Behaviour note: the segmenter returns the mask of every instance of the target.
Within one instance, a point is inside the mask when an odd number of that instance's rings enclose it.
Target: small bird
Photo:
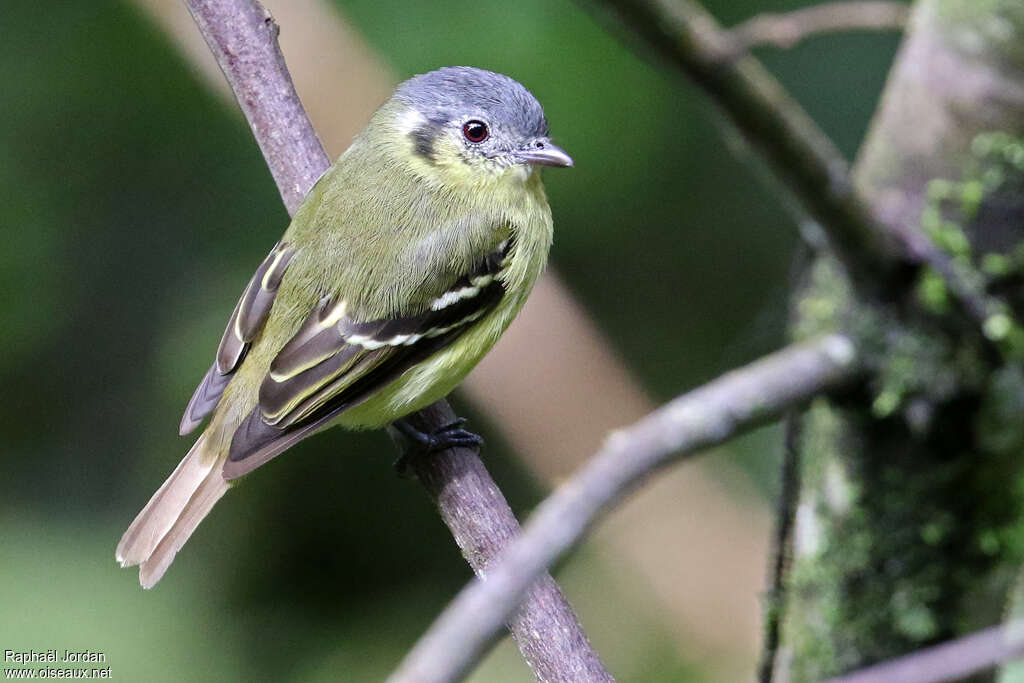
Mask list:
[[[307,195],[282,238],[256,270],[231,314],[213,363],[192,396],[179,426],[182,436],[210,420],[192,448],[131,524],[115,551],[121,566],[140,566],[140,584],[147,589],[160,580],[181,547],[233,482],[312,434],[337,424],[350,429],[374,429],[392,424],[426,451],[480,441],[457,423],[425,435],[401,418],[447,395],[486,354],[520,310],[546,262],[552,239],[552,218],[537,166],[571,167],[572,159],[551,141],[542,107],[525,87],[505,75],[469,67],[447,67],[406,80]]]

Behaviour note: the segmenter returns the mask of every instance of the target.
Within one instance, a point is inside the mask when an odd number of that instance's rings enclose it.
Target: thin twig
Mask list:
[[[254,0],[187,0],[188,7],[232,88],[271,171],[289,213],[293,213],[330,162],[295,91],[277,41],[278,28],[267,10]],[[454,448],[432,458],[421,458],[413,464],[417,475],[434,500],[470,565],[478,572],[485,570],[520,529],[504,498],[474,449]],[[558,586],[549,576],[541,576],[531,591],[527,602],[509,626],[529,666],[541,680],[612,681],[612,677],[605,671]],[[429,432],[451,423],[456,416],[444,400],[414,416],[421,428]]]
[[[737,54],[762,45],[771,45],[787,49],[810,37],[837,32],[899,30],[905,26],[909,12],[908,3],[885,0],[854,0],[852,1],[827,2],[783,13],[765,13],[754,16],[728,31],[727,35],[733,44]]]
[[[392,683],[447,683],[463,676],[519,604],[531,583],[581,539],[597,518],[658,470],[701,449],[719,444],[856,377],[859,368],[852,342],[844,336],[832,335],[803,344],[795,345],[725,375],[704,386],[669,402],[628,428],[613,433],[602,448],[588,463],[539,506],[523,529],[522,535],[503,553],[484,581],[476,580],[465,588],[434,623],[388,680]]]
[[[781,642],[781,633],[785,610],[785,593],[786,577],[791,559],[795,515],[800,495],[800,444],[803,422],[803,414],[795,411],[786,416],[783,460],[781,471],[781,483],[776,520],[776,532],[773,541],[773,554],[769,580],[769,591],[766,597],[764,639],[758,676],[759,683],[771,683],[774,675],[777,651]]]
[[[614,30],[624,27],[700,86],[792,191],[811,217],[821,225],[858,288],[872,299],[887,299],[895,291],[902,291],[917,265],[928,264],[940,274],[962,311],[984,331],[993,315],[1008,315],[1008,306],[948,265],[949,258],[917,234],[907,234],[902,228],[881,223],[855,189],[848,162],[814,121],[759,61],[747,54],[737,58],[730,36],[699,3],[693,0],[579,0],[586,5],[607,8],[607,12],[596,12]]]
[[[994,627],[895,659],[875,665],[847,675],[831,679],[825,683],[941,683],[960,680],[1024,656],[1024,622],[1013,622],[1008,624]]]
[[[848,162],[816,123],[757,60],[747,55],[736,60],[726,32],[705,9],[692,0],[585,0],[608,11],[597,15],[605,19],[611,30],[619,32],[624,28],[699,85],[794,193],[809,215],[823,227],[848,268],[861,283],[872,288],[901,270],[903,254],[890,233],[876,222],[867,206],[854,191]]]

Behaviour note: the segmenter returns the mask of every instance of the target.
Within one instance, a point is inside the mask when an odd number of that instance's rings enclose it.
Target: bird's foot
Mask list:
[[[478,448],[485,442],[481,436],[464,428],[467,419],[461,417],[429,433],[419,429],[404,419],[395,420],[391,425],[403,438],[403,452],[393,465],[400,474],[404,474],[413,458],[456,447]]]

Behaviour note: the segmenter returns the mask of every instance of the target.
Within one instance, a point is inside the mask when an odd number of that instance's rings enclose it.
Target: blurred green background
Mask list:
[[[6,342],[0,365],[3,390],[0,525],[4,547],[0,571],[0,649],[88,648],[106,653],[115,681],[236,680],[380,680],[470,574],[417,483],[396,477],[384,435],[331,433],[308,441],[244,482],[203,525],[156,590],[141,592],[134,572],[116,568],[112,549],[123,530],[188,447],[175,433],[182,408],[208,362],[239,290],[288,220],[244,120],[197,76],[164,32],[132,2],[5,2],[0,45],[0,226],[0,293]],[[509,73],[529,86],[544,104],[556,138],[577,160],[573,171],[545,175],[557,227],[552,262],[647,391],[659,402],[784,343],[787,280],[796,244],[796,228],[751,158],[738,159],[727,149],[713,109],[680,77],[638,58],[569,0],[498,2],[337,0],[337,8],[400,79],[447,64],[469,64]],[[611,565],[589,544],[560,571],[561,579],[602,655],[622,681],[708,681],[707,656],[686,646],[651,594],[645,599],[608,590]],[[758,52],[850,158],[864,133],[898,40],[895,35],[851,35],[812,40],[792,50]],[[487,463],[517,512],[525,514],[546,491],[465,400],[455,407],[472,417],[488,439]],[[752,477],[761,506],[774,495],[778,432],[768,428],[714,458],[737,462]],[[719,0],[706,5],[727,26],[761,11],[782,11],[805,3],[761,0]],[[477,681],[529,681],[528,671],[507,643],[474,675]]]

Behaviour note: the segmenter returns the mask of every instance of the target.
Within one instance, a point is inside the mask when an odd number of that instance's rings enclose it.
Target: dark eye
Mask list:
[[[484,122],[477,120],[472,120],[465,123],[463,127],[463,133],[466,139],[473,143],[480,143],[487,139],[489,135],[489,131],[487,126]]]

